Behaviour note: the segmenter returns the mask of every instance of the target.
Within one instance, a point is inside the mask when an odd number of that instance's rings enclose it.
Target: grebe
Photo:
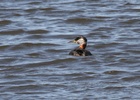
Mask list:
[[[80,37],[76,37],[73,41],[69,41],[71,42],[79,44],[79,47],[76,48],[69,53],[69,55],[80,56],[89,56],[93,55],[89,52],[91,51],[85,50],[85,49],[87,45],[87,39],[83,36],[78,36]]]

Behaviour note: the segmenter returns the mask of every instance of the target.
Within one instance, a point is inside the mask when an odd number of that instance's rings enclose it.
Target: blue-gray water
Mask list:
[[[140,100],[140,0],[1,0],[0,3],[0,100]],[[74,44],[70,44],[67,42],[80,35],[84,35],[88,40],[88,45],[87,49],[92,52],[93,56],[87,57],[74,57],[67,54],[78,45]]]

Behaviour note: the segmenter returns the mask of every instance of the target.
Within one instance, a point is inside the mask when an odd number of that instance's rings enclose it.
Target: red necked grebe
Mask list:
[[[71,42],[79,44],[79,47],[76,48],[69,53],[69,55],[80,56],[89,56],[93,55],[89,52],[91,51],[85,50],[85,49],[87,45],[87,39],[85,37],[81,36],[78,36],[80,37],[76,37],[73,41],[69,41]]]

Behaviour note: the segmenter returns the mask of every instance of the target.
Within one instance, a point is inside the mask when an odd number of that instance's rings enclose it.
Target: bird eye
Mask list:
[[[76,40],[76,41],[80,39],[80,37],[78,37],[74,39]]]

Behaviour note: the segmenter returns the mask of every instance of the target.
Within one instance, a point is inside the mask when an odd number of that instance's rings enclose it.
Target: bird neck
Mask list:
[[[81,49],[85,49],[86,48],[86,44],[80,44],[79,48]]]

